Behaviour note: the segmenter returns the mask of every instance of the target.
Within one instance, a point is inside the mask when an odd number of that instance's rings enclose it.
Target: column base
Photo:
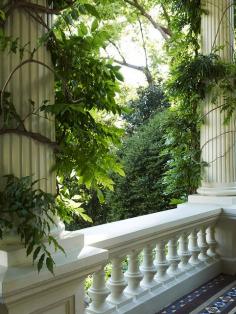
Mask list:
[[[211,196],[222,197],[235,196],[235,200],[236,198],[236,183],[232,183],[230,184],[220,184],[204,185],[199,188],[198,187],[197,193],[202,196]]]
[[[234,196],[227,196],[213,195],[207,194],[209,195],[201,195],[197,194],[195,195],[190,195],[188,198],[188,204],[209,204],[229,206],[232,205],[236,205],[236,195]]]

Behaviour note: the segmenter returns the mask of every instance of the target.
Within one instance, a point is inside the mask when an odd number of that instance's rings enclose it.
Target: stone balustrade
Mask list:
[[[234,244],[236,235],[236,221],[235,206],[229,206],[222,208],[220,204],[216,205],[187,203],[175,209],[134,218],[89,228],[73,232],[64,231],[60,236],[59,242],[66,251],[66,256],[60,252],[53,255],[55,261],[54,276],[44,267],[39,275],[31,264],[31,260],[25,258],[25,251],[23,247],[9,253],[0,250],[0,266],[2,294],[4,303],[0,304],[0,313],[15,314],[93,314],[97,313],[104,314],[154,314],[164,307],[222,273],[236,275],[236,249]],[[88,289],[88,276],[91,283]],[[109,277],[105,272],[109,268]]]
[[[99,270],[94,273],[91,287],[87,290],[90,302],[85,310],[86,314],[102,313],[106,314],[113,313],[146,313],[154,314],[164,306],[192,290],[220,273],[220,258],[216,253],[215,226],[222,209],[211,207],[211,210],[191,208],[176,209],[94,227],[82,230],[86,245],[107,250],[109,257],[106,263],[111,265],[111,275],[107,280],[104,271],[105,263],[101,264]]]

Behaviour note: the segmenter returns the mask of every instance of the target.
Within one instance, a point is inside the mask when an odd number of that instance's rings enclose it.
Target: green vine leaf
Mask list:
[[[47,257],[46,262],[47,269],[54,275],[54,270],[53,272],[54,264],[55,264],[52,258],[51,257]]]
[[[40,258],[37,265],[38,271],[39,272],[40,272],[43,266],[45,257],[45,253],[43,253]]]

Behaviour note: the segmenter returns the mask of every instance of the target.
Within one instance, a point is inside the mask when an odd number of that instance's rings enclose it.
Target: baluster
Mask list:
[[[157,272],[154,278],[157,281],[161,283],[163,283],[169,281],[170,279],[166,271],[168,270],[169,264],[167,260],[166,259],[166,241],[162,240],[159,240],[156,247],[156,262]]]
[[[129,301],[129,299],[123,292],[125,288],[127,285],[126,281],[125,281],[122,269],[122,264],[123,258],[121,257],[116,257],[111,259],[112,264],[112,268],[111,277],[108,282],[108,285],[112,293],[108,296],[107,301],[112,304],[119,306],[120,306]]]
[[[197,230],[195,227],[190,234],[189,239],[189,250],[191,254],[191,256],[189,260],[189,263],[194,266],[200,263],[200,260],[198,258],[199,252],[200,254],[200,248],[199,250],[198,243]]]
[[[108,314],[113,313],[115,307],[105,301],[110,292],[105,283],[105,275],[104,268],[101,269],[93,274],[93,282],[92,286],[88,291],[88,293],[92,301],[86,311],[86,313],[99,313]]]
[[[201,261],[205,262],[209,261],[210,257],[207,254],[208,247],[209,247],[206,240],[206,228],[207,227],[203,226],[200,228],[199,235],[199,243],[200,253],[198,257]]]
[[[143,279],[141,282],[141,286],[145,287],[146,288],[150,288],[157,284],[156,283],[154,280],[154,276],[157,270],[153,263],[153,245],[151,244],[147,244],[144,249],[143,263],[142,264],[140,268],[141,271],[144,275]]]
[[[139,265],[139,261],[138,259],[140,251],[136,250],[132,250],[128,255],[128,269],[125,273],[125,278],[127,279],[128,285],[125,289],[125,293],[126,293],[131,296],[136,296],[142,293],[144,290],[140,285],[140,283],[143,277],[142,273],[140,272]]]
[[[208,227],[207,232],[207,242],[209,246],[209,248],[207,252],[208,255],[213,258],[217,258],[218,254],[216,253],[217,243],[215,239],[215,227],[216,226],[212,225]]]
[[[180,268],[179,270],[178,266],[180,259],[177,253],[177,237],[174,237],[170,239],[168,243],[168,254],[167,259],[170,265],[168,269],[167,270],[168,275],[173,276],[177,276],[180,272]]]
[[[179,268],[183,271],[190,268],[192,266],[189,264],[189,260],[191,255],[188,249],[188,234],[189,233],[185,232],[180,236],[179,241],[179,249],[178,254],[180,258]]]

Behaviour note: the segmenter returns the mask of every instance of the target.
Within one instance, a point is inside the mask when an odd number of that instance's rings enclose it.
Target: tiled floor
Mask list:
[[[158,314],[198,314],[221,313],[225,313],[236,314],[236,277],[222,274],[204,285],[193,291],[189,294],[178,300],[176,302],[161,310]]]

